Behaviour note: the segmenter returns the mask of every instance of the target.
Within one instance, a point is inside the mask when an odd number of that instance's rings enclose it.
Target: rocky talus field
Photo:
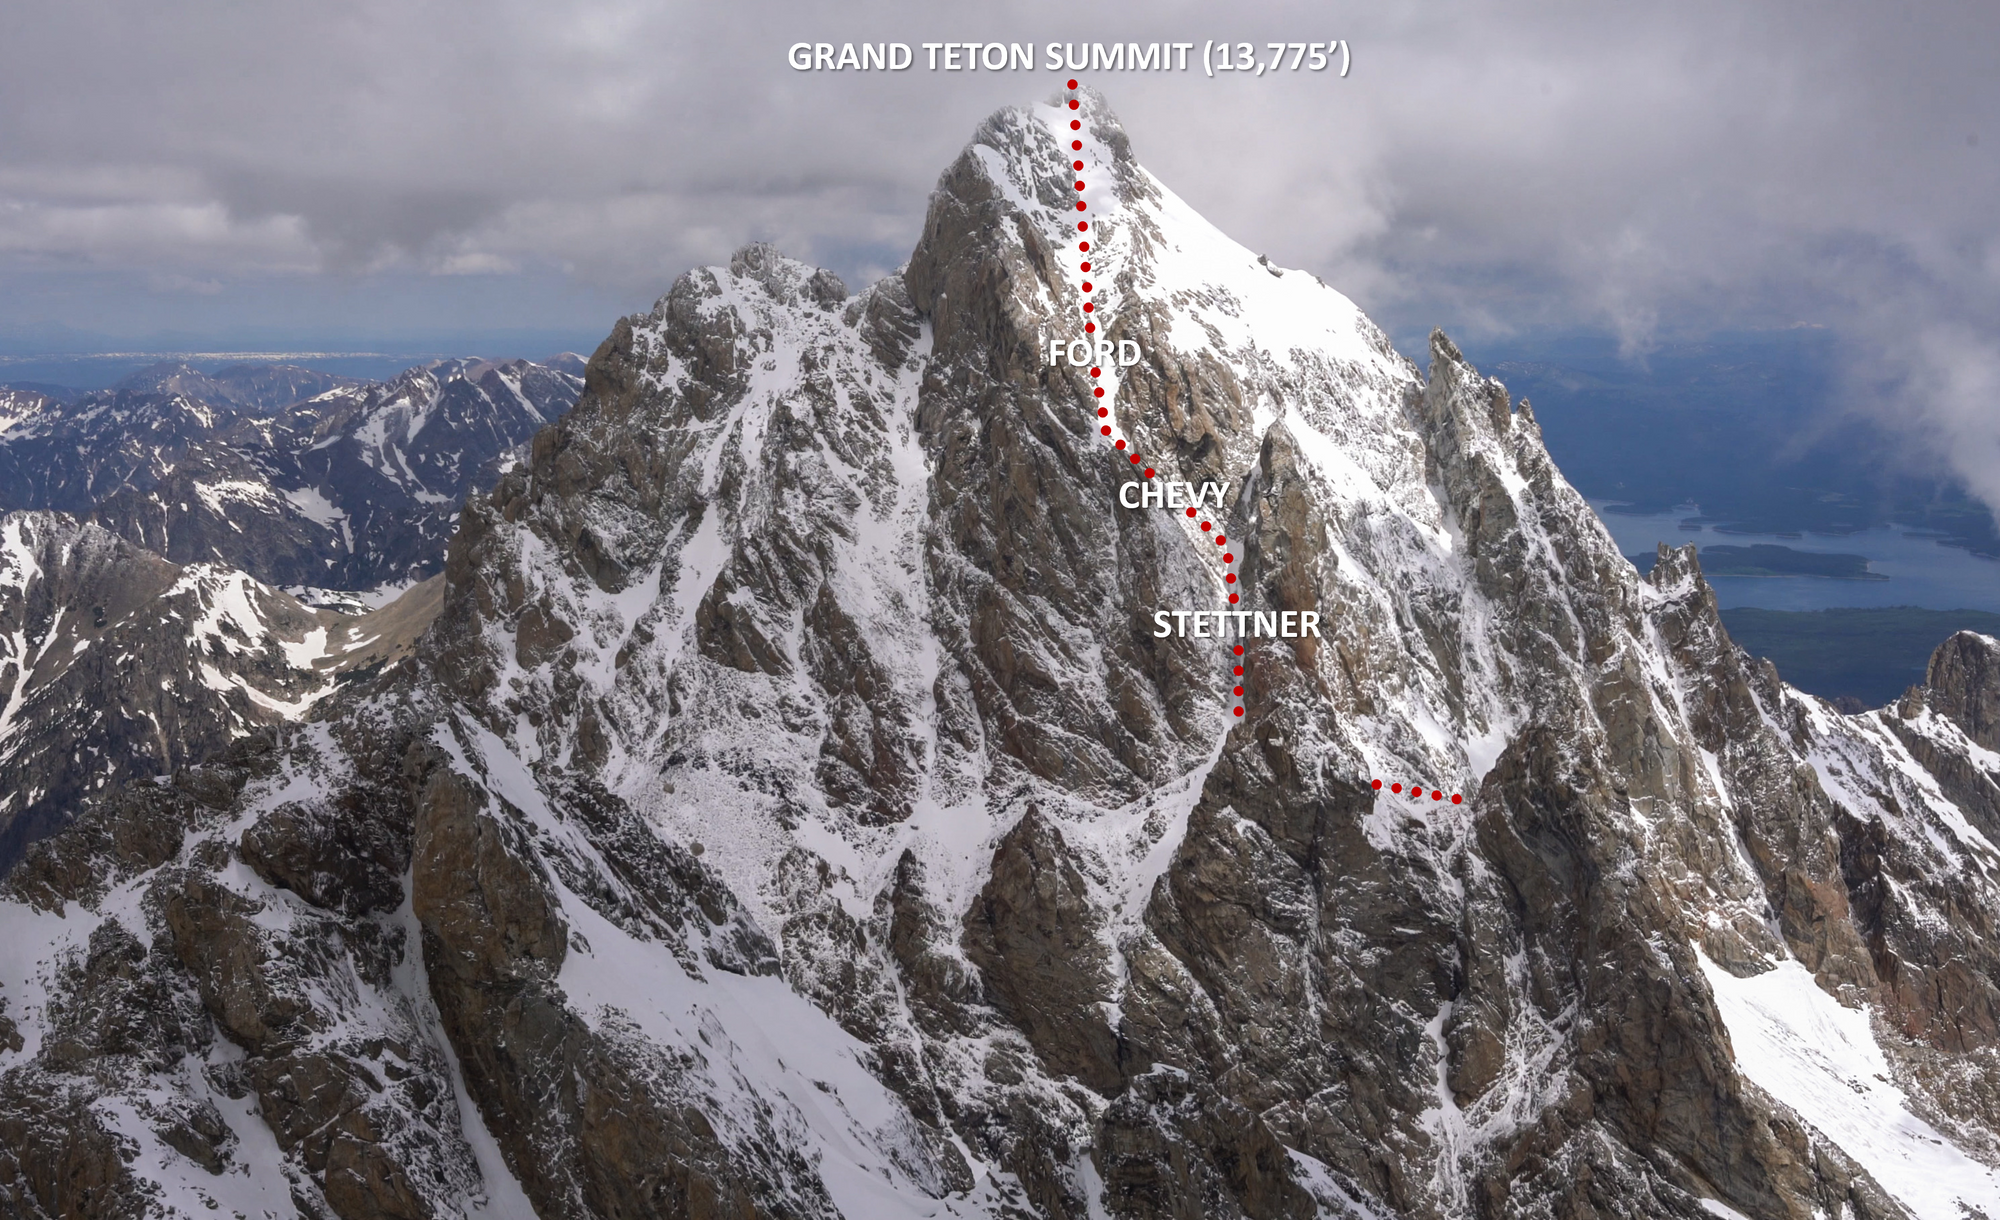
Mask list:
[[[759,244],[678,279],[650,313],[622,319],[590,360],[580,400],[456,516],[427,628],[341,679],[290,682],[277,663],[320,622],[254,590],[263,617],[172,671],[218,674],[202,762],[90,786],[0,882],[0,1212],[27,1217],[1138,1218],[2000,1220],[2000,641],[1962,633],[1938,649],[1925,682],[1885,709],[1842,716],[1732,645],[1690,547],[1639,574],[1550,460],[1532,411],[1436,334],[1420,367],[1332,287],[1233,244],[1142,167],[1103,100],[1086,94],[1100,325],[1143,357],[1114,371],[1116,427],[1168,480],[1227,483],[1217,518],[1240,554],[1242,609],[1317,612],[1320,637],[1245,640],[1244,717],[1230,715],[1228,640],[1155,635],[1155,612],[1221,605],[1221,559],[1182,514],[1119,506],[1131,468],[1101,443],[1088,370],[1047,362],[1045,342],[1076,329],[1068,112],[1043,105],[994,113],[940,178],[908,264],[863,291]],[[0,533],[0,561],[66,572],[43,608],[0,601],[0,727],[37,688],[18,677],[83,639],[73,617],[151,597],[208,616],[186,572],[113,536]],[[125,715],[160,718],[148,676]]]

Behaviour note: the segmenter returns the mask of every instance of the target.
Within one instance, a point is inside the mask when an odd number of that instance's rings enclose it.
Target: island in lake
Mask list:
[[[1869,558],[1860,554],[1808,552],[1773,544],[1755,544],[1744,546],[1718,544],[1698,547],[1698,555],[1703,573],[1708,576],[1751,577],[1810,577],[1853,580],[1888,580],[1887,576],[1869,571]],[[1653,555],[1628,556],[1641,572],[1649,572],[1655,559]]]

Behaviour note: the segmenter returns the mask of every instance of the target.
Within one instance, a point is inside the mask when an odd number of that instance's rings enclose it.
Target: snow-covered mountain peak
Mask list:
[[[435,621],[412,664],[321,702],[306,730],[187,779],[210,803],[145,792],[31,854],[0,915],[32,930],[0,975],[47,1002],[22,1015],[20,1082],[81,1091],[81,1073],[48,1052],[93,973],[45,962],[126,961],[141,929],[156,947],[153,985],[221,1033],[200,1071],[121,1077],[118,1097],[184,1100],[186,1122],[79,1118],[76,1138],[237,1158],[250,1136],[197,1122],[216,1060],[230,1058],[280,1141],[243,1178],[358,1214],[463,1211],[473,1190],[546,1214],[638,1214],[718,1198],[739,1214],[1143,1216],[1900,1215],[1992,1199],[2000,948],[1994,937],[2000,765],[1989,743],[2000,670],[1985,642],[1956,640],[1897,709],[1841,718],[1730,645],[1691,551],[1667,554],[1643,581],[1550,460],[1532,414],[1438,334],[1420,372],[1339,292],[1233,244],[1146,172],[1099,98],[998,112],[941,177],[906,269],[861,292],[762,245],[680,278],[648,314],[621,320],[590,363],[583,399],[458,519]],[[416,377],[353,406],[401,469],[465,370]],[[353,1175],[325,1168],[339,1115],[364,1115]],[[1090,325],[1111,356],[1074,366],[1047,346]],[[1140,499],[1146,471],[1202,496],[1195,512]],[[216,585],[199,600],[223,655],[236,593]],[[94,924],[46,915],[86,896]],[[1237,629],[1161,631],[1162,615]],[[1318,633],[1265,631],[1311,613]]]
[[[546,436],[464,535],[450,602],[473,631],[448,678],[528,760],[586,766],[678,837],[695,839],[767,926],[783,924],[799,852],[828,861],[838,901],[864,912],[911,852],[948,909],[969,904],[1002,837],[1031,803],[1087,860],[1092,894],[1136,913],[1209,762],[1223,749],[1221,644],[1154,640],[1154,611],[1221,605],[1219,557],[1188,519],[1120,507],[1120,469],[1092,444],[1089,386],[1106,385],[1121,429],[1166,477],[1228,488],[1229,531],[1246,550],[1246,608],[1317,607],[1333,626],[1325,642],[1250,650],[1251,718],[1234,735],[1282,739],[1345,792],[1387,775],[1473,797],[1514,733],[1537,716],[1593,732],[1599,667],[1622,654],[1650,715],[1689,734],[1641,615],[1642,583],[1549,460],[1533,421],[1439,335],[1427,384],[1348,299],[1302,272],[1278,273],[1196,215],[1140,167],[1106,109],[1013,108],[991,117],[941,183],[909,270],[849,300],[837,280],[761,245],[682,278],[649,315],[620,324],[589,407]],[[1093,207],[1093,250],[1072,252],[1067,173],[1044,173],[1074,112],[1086,116],[1116,188]],[[1043,338],[1068,334],[1086,281],[1102,302],[1103,338],[1135,343],[1142,358],[1094,381],[1042,356]],[[1472,836],[1475,802],[1363,820],[1380,849],[1456,852]],[[1266,735],[1262,722],[1297,716],[1309,727]],[[1310,675],[1300,688],[1257,676],[1293,669]]]

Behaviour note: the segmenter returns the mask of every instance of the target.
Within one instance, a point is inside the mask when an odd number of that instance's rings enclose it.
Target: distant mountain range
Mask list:
[[[35,390],[0,389],[0,509],[46,509],[73,514],[172,561],[224,563],[274,585],[359,592],[411,583],[440,571],[445,540],[466,494],[490,486],[532,434],[567,411],[582,390],[582,359],[567,355],[550,362],[443,360],[373,383],[287,365],[239,365],[208,374],[179,363],[156,364],[110,389],[65,398]]]
[[[254,411],[268,411],[331,391],[360,384],[358,379],[286,364],[236,364],[206,375],[180,361],[165,361],[125,378],[116,388],[125,392],[161,395],[183,395],[215,405]]]
[[[343,674],[368,671],[406,646],[434,616],[446,542],[464,497],[490,487],[535,432],[567,411],[581,390],[583,361],[567,354],[547,362],[439,360],[377,383],[284,364],[236,365],[206,373],[176,361],[145,368],[109,390],[77,393],[46,385],[0,389],[0,617],[0,872],[89,794],[200,762],[256,728],[297,718]],[[363,618],[315,607],[359,610],[394,603]]]

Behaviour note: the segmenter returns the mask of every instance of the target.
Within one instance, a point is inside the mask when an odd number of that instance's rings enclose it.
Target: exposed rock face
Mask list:
[[[550,877],[530,844],[520,810],[490,816],[488,796],[464,776],[442,769],[432,773],[417,800],[413,901],[444,1031],[463,1054],[467,1085],[485,1112],[496,1115],[507,1160],[541,1213],[716,1218],[827,1210],[808,1165],[757,1132],[748,1148],[733,1149],[701,1113],[683,1108],[673,1088],[689,1067],[614,1025],[596,1029],[568,1009],[558,982],[571,937]],[[688,917],[707,922],[671,874],[652,880],[652,899],[683,954]],[[722,969],[769,966],[769,945],[752,940],[753,957],[716,957]]]
[[[1112,116],[1087,99],[1096,318],[1144,356],[1095,380],[1041,353],[1077,316],[1066,110],[1002,111],[943,176],[909,267],[861,293],[761,245],[680,279],[649,315],[622,320],[590,362],[582,401],[459,519],[434,628],[402,659],[317,705],[307,725],[244,740],[220,763],[106,795],[21,863],[0,902],[0,1132],[40,1107],[72,1116],[76,1154],[31,1139],[0,1165],[0,1196],[28,1214],[219,1198],[346,1217],[497,1211],[548,1216],[1613,1217],[1995,1216],[2000,1125],[2000,763],[1991,744],[1994,642],[1959,636],[1898,707],[1845,718],[1731,646],[1690,547],[1638,575],[1549,459],[1533,415],[1436,335],[1426,377],[1333,290],[1230,244],[1138,166]],[[1222,606],[1221,549],[1186,516],[1118,507],[1129,466],[1100,442],[1093,384],[1109,384],[1118,429],[1165,479],[1228,484],[1213,532],[1227,535],[1245,611],[1319,613],[1319,638],[1158,637],[1152,612]],[[1243,717],[1222,700],[1242,667]]]
[[[859,1065],[863,1048],[778,982],[773,947],[696,858],[657,839],[616,796],[579,784],[521,810],[501,794],[514,779],[485,773],[478,729],[461,742],[435,705],[410,698],[407,667],[369,693],[371,710],[273,747],[268,734],[244,740],[221,762],[99,804],[71,830],[34,848],[5,884],[9,912],[60,923],[81,938],[76,954],[8,958],[7,997],[31,1003],[29,1039],[13,1040],[0,1088],[0,1129],[16,1130],[69,1104],[76,1125],[61,1142],[28,1137],[0,1152],[0,1195],[13,1215],[132,1215],[149,1207],[295,1210],[315,1217],[443,1217],[482,1203],[518,1215],[833,1215],[811,1147],[800,1147],[800,1103],[854,1111],[843,1152],[870,1146],[907,1189],[938,1194],[942,1176],[913,1124]],[[800,1049],[846,1056],[774,1083],[768,1046],[735,1046],[748,1027],[688,998],[719,976],[740,979],[733,1002],[793,1022]],[[126,1171],[132,1160],[191,1169],[187,1178]],[[685,1045],[660,1045],[676,1022],[685,1024]],[[139,934],[110,911],[129,902]],[[602,959],[579,973],[570,963],[580,954]]]
[[[1954,721],[1967,738],[1987,750],[2000,752],[2000,646],[1991,638],[1971,632],[1959,632],[1938,649],[1928,667],[1926,683],[1931,706]]]
[[[967,915],[964,942],[968,958],[980,969],[993,1003],[1036,1047],[1052,1070],[1104,1092],[1115,1092],[1122,1081],[1117,1039],[1099,1006],[1111,1003],[1116,995],[1110,955],[1102,939],[1105,921],[1091,900],[1090,889],[1072,861],[1061,833],[1032,806],[997,847],[989,879]]]

